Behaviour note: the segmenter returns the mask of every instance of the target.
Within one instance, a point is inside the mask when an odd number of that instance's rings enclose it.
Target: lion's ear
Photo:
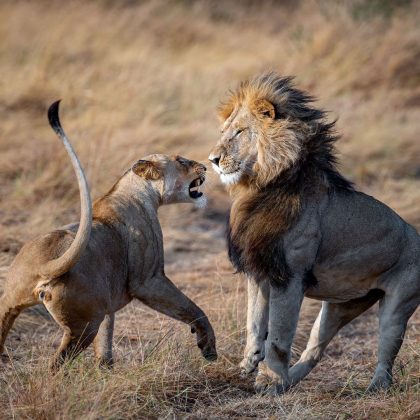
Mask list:
[[[234,109],[234,106],[232,102],[228,102],[224,103],[220,103],[217,109],[217,114],[220,121],[221,122],[223,122],[227,120],[231,115]]]
[[[133,165],[132,170],[135,174],[144,178],[147,180],[156,180],[162,177],[162,172],[160,168],[156,162],[149,161],[145,160],[140,160]]]
[[[260,116],[264,118],[269,118],[274,119],[275,117],[275,108],[273,104],[267,100],[265,99],[259,99],[255,101],[254,105],[256,113]]]

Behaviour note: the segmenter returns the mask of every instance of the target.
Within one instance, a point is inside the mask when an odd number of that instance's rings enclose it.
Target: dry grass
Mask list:
[[[64,151],[46,123],[46,108],[54,99],[63,98],[62,119],[87,172],[95,198],[106,191],[130,163],[149,152],[179,153],[203,161],[218,135],[214,109],[223,93],[240,79],[269,68],[297,76],[297,82],[319,97],[321,105],[333,111],[343,138],[339,145],[343,170],[362,189],[385,201],[419,229],[420,225],[420,73],[419,10],[417,2],[378,0],[281,2],[152,1],[139,3],[132,1],[113,2],[109,0],[85,2],[81,1],[3,1],[0,5],[0,107],[2,118],[0,129],[0,281],[24,240],[78,218],[77,186]],[[420,312],[413,316],[395,369],[397,384],[389,395],[367,396],[363,394],[375,367],[376,331],[375,308],[344,329],[329,347],[325,359],[295,390],[280,398],[259,398],[252,393],[252,380],[241,380],[237,368],[244,341],[245,284],[233,274],[224,252],[223,227],[228,198],[214,175],[208,184],[209,206],[203,212],[184,205],[181,218],[179,207],[162,209],[161,216],[166,242],[167,274],[208,313],[217,333],[220,360],[212,365],[202,361],[187,328],[134,303],[118,313],[115,346],[117,364],[113,374],[96,370],[89,352],[52,379],[47,369],[47,360],[60,336],[55,324],[40,310],[30,310],[19,318],[6,344],[11,360],[0,367],[0,410],[2,417],[29,418],[213,417],[330,418],[420,418]],[[306,301],[296,342],[296,355],[302,350],[319,303]]]

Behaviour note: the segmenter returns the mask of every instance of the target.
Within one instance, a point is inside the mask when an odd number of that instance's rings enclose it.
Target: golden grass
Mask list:
[[[239,80],[269,68],[296,75],[298,84],[319,97],[321,105],[331,110],[343,138],[339,145],[344,173],[362,189],[386,202],[419,229],[420,225],[420,144],[418,137],[420,126],[420,35],[418,6],[385,0],[337,2],[330,1],[280,2],[132,1],[114,2],[107,0],[86,2],[6,1],[0,3],[0,107],[2,118],[0,137],[0,282],[23,241],[78,217],[78,194],[75,179],[64,150],[46,123],[46,109],[52,101],[62,97],[62,121],[86,169],[94,198],[105,192],[130,163],[151,152],[179,153],[204,162],[219,132],[214,110],[225,91]],[[98,371],[89,351],[52,379],[46,365],[60,336],[57,327],[43,311],[32,309],[19,318],[6,344],[11,360],[0,366],[0,412],[3,417],[32,418],[236,417],[309,418],[420,418],[420,313],[413,315],[395,370],[397,384],[389,395],[366,396],[363,392],[374,370],[376,353],[376,322],[374,309],[344,329],[329,347],[323,361],[299,386],[281,398],[258,397],[252,393],[252,379],[241,380],[237,366],[243,349],[245,317],[245,283],[233,274],[224,252],[224,217],[229,202],[217,177],[211,175],[207,188],[209,208],[197,211],[188,206],[170,207],[162,210],[168,275],[208,313],[217,333],[220,359],[212,365],[203,361],[187,328],[135,303],[118,313],[115,343],[116,368],[113,373]],[[296,357],[303,348],[319,303],[306,301],[296,341]]]

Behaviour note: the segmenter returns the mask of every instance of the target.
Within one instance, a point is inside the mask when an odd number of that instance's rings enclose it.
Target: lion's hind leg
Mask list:
[[[392,370],[395,359],[399,351],[403,341],[408,320],[414,312],[420,303],[420,288],[418,284],[420,280],[418,268],[417,271],[417,287],[410,287],[410,283],[415,285],[415,281],[400,282],[405,285],[386,294],[380,303],[379,318],[378,362],[374,376],[367,390],[369,392],[374,392],[383,389],[389,388],[392,384]],[[413,279],[413,274],[411,273]]]
[[[383,292],[378,290],[372,290],[364,297],[341,303],[322,302],[322,307],[313,326],[307,346],[299,360],[289,371],[291,384],[294,385],[308,375],[321,359],[324,351],[328,344],[340,329],[348,323],[364,312],[379,300],[383,296]]]

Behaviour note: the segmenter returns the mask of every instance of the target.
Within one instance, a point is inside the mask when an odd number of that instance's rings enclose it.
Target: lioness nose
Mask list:
[[[219,166],[220,158],[220,156],[216,156],[210,155],[209,158],[210,161],[217,166]]]

